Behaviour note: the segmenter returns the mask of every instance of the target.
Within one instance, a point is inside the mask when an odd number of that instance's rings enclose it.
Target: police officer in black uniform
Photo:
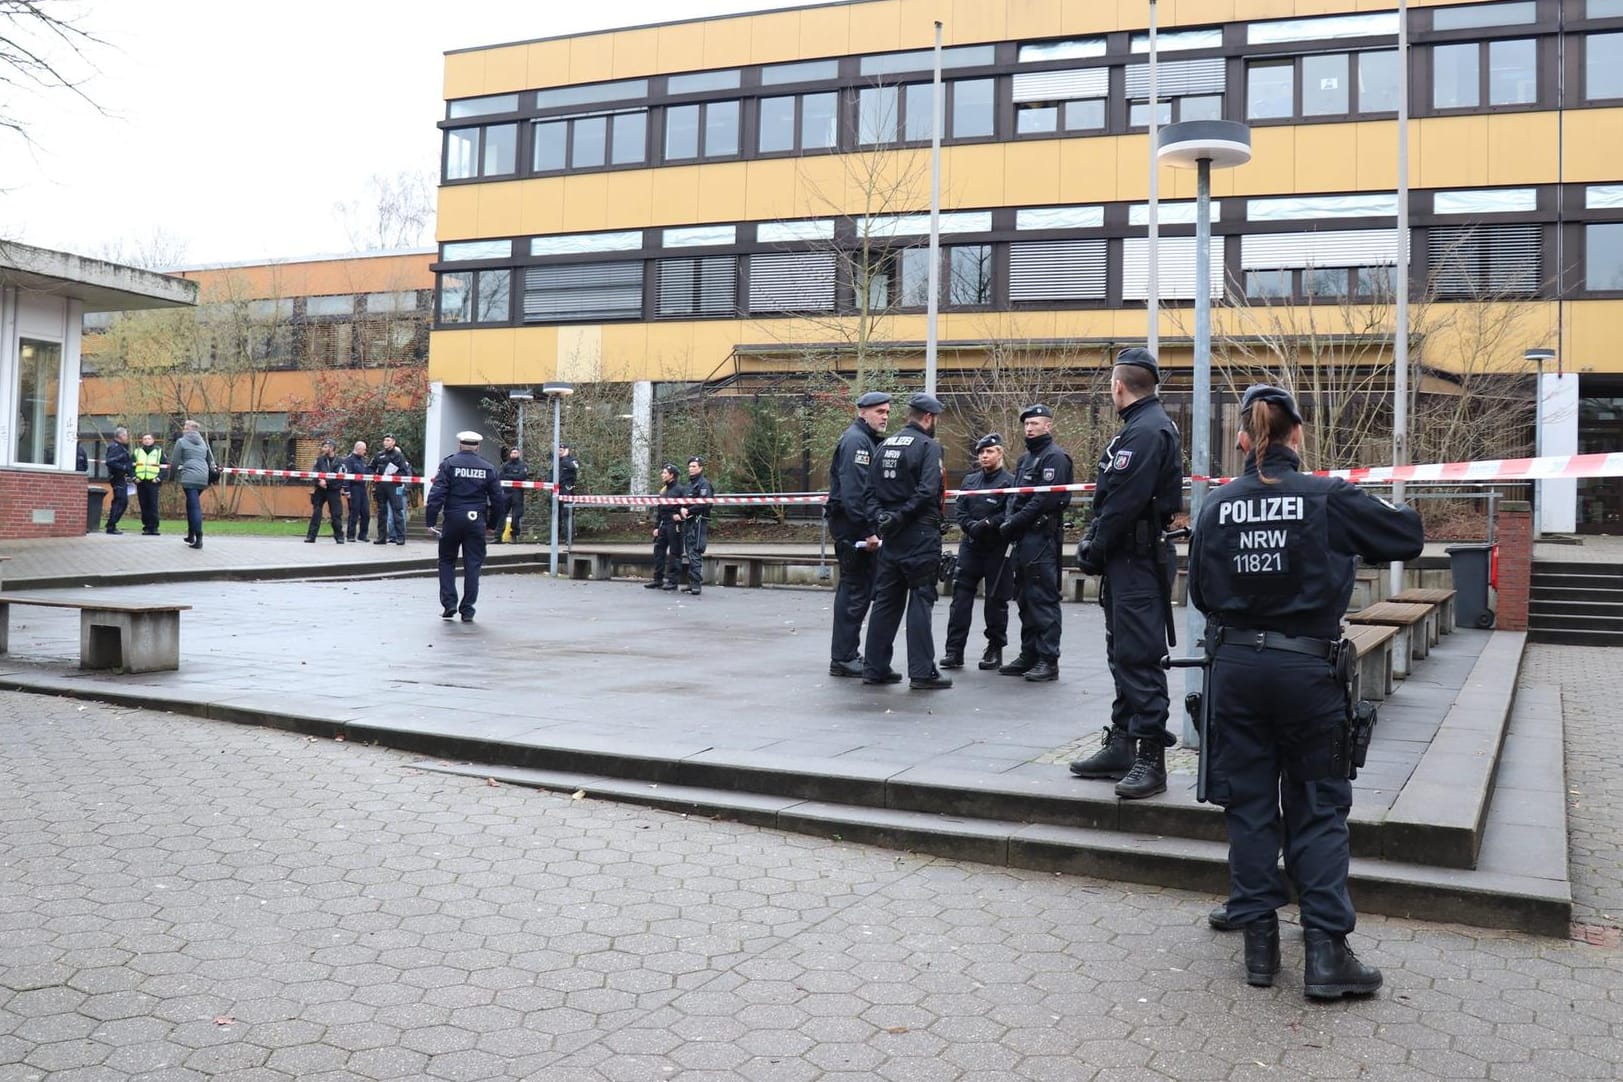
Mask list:
[[[972,495],[973,490],[1006,488],[1014,485],[1014,476],[1004,468],[1002,436],[991,432],[974,445],[980,468],[964,476],[956,502],[956,519],[963,536],[959,545],[944,655],[939,664],[942,669],[962,668],[978,584],[985,581],[985,599],[983,608],[984,632],[988,644],[978,666],[982,670],[998,669],[1002,663],[1002,647],[1007,644],[1008,606],[1012,576],[1006,575],[1005,544],[998,533],[1006,495]]]
[[[555,480],[560,497],[572,495],[576,492],[580,469],[579,459],[573,455],[571,445],[561,440],[558,446],[558,471]],[[560,529],[567,545],[572,542],[574,503],[561,500],[559,504]]]
[[[1118,781],[1116,795],[1127,800],[1147,797],[1166,791],[1165,749],[1176,741],[1168,731],[1169,699],[1166,673],[1159,662],[1167,651],[1172,614],[1171,591],[1176,572],[1175,552],[1162,537],[1182,503],[1182,455],[1180,434],[1158,399],[1159,370],[1155,357],[1143,348],[1129,348],[1119,353],[1112,374],[1112,399],[1124,426],[1107,446],[1098,464],[1092,518],[1077,550],[1078,567],[1086,573],[1104,575],[1100,596],[1105,610],[1106,653],[1115,689],[1111,720],[1099,752],[1070,764],[1077,777]]]
[[[1215,744],[1212,774],[1228,792],[1219,794],[1228,827],[1231,890],[1226,916],[1245,931],[1245,966],[1248,983],[1268,987],[1280,967],[1277,910],[1289,897],[1278,864],[1283,810],[1286,870],[1297,891],[1305,943],[1305,993],[1316,1000],[1372,993],[1381,986],[1381,972],[1359,961],[1345,942],[1356,919],[1347,888],[1349,853],[1347,821],[1352,795],[1342,742],[1348,720],[1346,689],[1336,678],[1334,660],[1359,558],[1370,563],[1412,559],[1423,551],[1423,524],[1413,509],[1395,507],[1342,480],[1300,473],[1302,418],[1290,394],[1276,387],[1257,384],[1243,394],[1240,448],[1248,455],[1243,476],[1215,490],[1201,508],[1190,547],[1191,602],[1206,615]]]
[[[478,595],[480,571],[486,552],[486,530],[502,517],[506,506],[497,467],[478,454],[483,435],[473,431],[458,432],[459,451],[441,462],[426,501],[425,522],[432,531],[443,509],[446,522],[438,543],[438,567],[442,618],[450,619],[460,611],[462,622],[473,622]],[[456,560],[459,550],[464,562],[463,592],[459,607],[455,578]]]
[[[1072,502],[1068,491],[1008,495],[998,532],[1014,565],[1015,586],[1021,625],[1021,650],[1016,659],[997,670],[1004,675],[1019,675],[1032,682],[1057,681],[1061,634],[1059,566],[1063,533],[1062,511]],[[1053,439],[1053,412],[1047,405],[1034,404],[1021,412],[1027,450],[1015,469],[1015,486],[1064,486],[1073,482],[1073,460]]]
[[[931,614],[937,595],[936,584],[939,569],[944,478],[941,445],[933,436],[942,405],[933,397],[923,393],[909,399],[908,425],[879,445],[869,476],[868,518],[873,521],[882,540],[862,675],[864,684],[900,683],[901,675],[890,668],[896,632],[906,608],[906,635],[910,688],[920,690],[951,688],[952,680],[942,676],[935,666]]]
[[[880,541],[875,523],[868,517],[869,475],[873,454],[887,426],[891,405],[890,395],[877,391],[863,394],[856,402],[857,417],[837,441],[829,471],[829,491],[825,512],[840,571],[833,607],[830,674],[839,677],[862,677],[863,663],[859,648],[863,621],[868,615],[877,572]]]
[[[703,575],[703,559],[707,546],[708,522],[713,504],[707,502],[688,504],[681,512],[684,554],[689,576],[687,592],[694,596],[701,595]],[[687,467],[688,471],[687,496],[707,501],[715,496],[714,487],[704,473],[705,459],[701,456],[695,455],[688,460]]]
[[[525,510],[525,500],[526,490],[521,487],[504,487],[508,511],[495,523],[493,543],[501,545],[504,525],[510,521],[512,543],[519,543],[522,523]],[[529,472],[518,448],[513,447],[499,470],[500,480],[522,482],[529,480]]]
[[[681,515],[683,508],[679,502],[655,504],[655,523],[653,533],[653,580],[643,588],[677,591],[684,576],[685,562],[683,548]],[[662,466],[660,496],[672,500],[686,496],[686,487],[678,482],[677,466],[667,463]]]

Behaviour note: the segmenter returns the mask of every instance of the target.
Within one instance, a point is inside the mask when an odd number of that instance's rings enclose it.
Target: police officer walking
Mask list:
[[[868,514],[882,540],[862,674],[863,684],[900,683],[901,675],[890,668],[895,636],[905,608],[908,665],[911,689],[919,690],[951,688],[952,679],[942,676],[935,666],[931,614],[937,595],[936,584],[940,561],[943,486],[942,447],[933,437],[942,404],[932,396],[923,393],[910,398],[907,426],[880,444],[869,474]]]
[[[707,545],[708,525],[712,504],[707,501],[688,505],[681,510],[683,549],[689,575],[688,592],[695,597],[701,594],[703,575],[703,560]],[[688,460],[687,467],[688,473],[687,496],[708,501],[715,496],[714,487],[703,473],[705,462],[702,456],[695,455]]]
[[[1256,384],[1242,397],[1240,447],[1248,455],[1243,476],[1215,490],[1203,505],[1190,543],[1190,599],[1207,618],[1206,644],[1212,660],[1208,686],[1217,733],[1211,772],[1225,788],[1231,883],[1227,919],[1243,928],[1246,978],[1251,985],[1270,986],[1280,966],[1277,910],[1289,897],[1279,866],[1282,812],[1286,868],[1298,896],[1305,943],[1304,991],[1315,1000],[1375,992],[1382,983],[1380,971],[1359,961],[1345,942],[1357,919],[1347,889],[1349,850],[1347,821],[1352,798],[1345,744],[1350,713],[1346,686],[1338,682],[1335,662],[1358,559],[1373,563],[1412,559],[1423,551],[1423,524],[1413,508],[1397,508],[1343,480],[1300,473],[1302,418],[1290,394],[1277,387]]]
[[[890,409],[890,395],[880,392],[867,392],[856,400],[857,417],[837,441],[829,471],[829,493],[825,509],[829,532],[833,538],[840,572],[833,608],[830,674],[837,677],[861,677],[864,671],[860,648],[862,625],[868,613],[873,594],[880,544],[876,526],[867,513],[872,456],[887,426]]]
[[[678,590],[684,574],[685,562],[681,530],[681,504],[674,502],[655,504],[655,526],[653,532],[653,580],[644,586],[648,589]],[[670,499],[684,497],[687,489],[678,482],[677,466],[667,463],[662,467],[660,496]]]
[[[974,445],[980,468],[964,476],[956,502],[956,519],[963,536],[959,546],[945,648],[939,667],[946,669],[962,668],[978,585],[984,581],[985,599],[983,608],[984,632],[988,644],[978,665],[981,670],[998,669],[1002,663],[1002,647],[1006,645],[1010,584],[1005,557],[1006,545],[997,532],[1007,495],[973,496],[972,490],[1007,488],[1014,485],[1014,476],[1005,469],[1002,436],[991,432]]]
[[[1159,664],[1167,649],[1172,618],[1171,591],[1176,572],[1175,552],[1163,536],[1182,503],[1182,455],[1180,434],[1158,399],[1159,368],[1153,355],[1143,348],[1130,348],[1120,352],[1112,372],[1111,394],[1123,426],[1107,446],[1098,463],[1092,517],[1077,550],[1077,565],[1087,574],[1102,574],[1101,598],[1105,611],[1106,654],[1116,693],[1100,751],[1070,764],[1077,777],[1118,781],[1116,795],[1127,800],[1147,797],[1166,791],[1165,749],[1176,742],[1168,730],[1169,700],[1166,671]]]
[[[1004,675],[1019,675],[1032,682],[1057,681],[1061,634],[1059,566],[1063,532],[1061,513],[1073,498],[1068,490],[1008,495],[998,532],[1003,543],[1010,545],[1007,556],[1014,561],[1015,586],[1021,625],[1021,648],[1018,658],[997,670]],[[1015,486],[1066,486],[1073,482],[1072,458],[1053,441],[1053,411],[1044,404],[1034,404],[1021,412],[1027,450],[1015,469]]]
[[[486,552],[486,530],[505,513],[505,499],[496,467],[477,453],[483,435],[473,431],[458,432],[459,452],[441,461],[426,501],[425,522],[432,531],[443,508],[446,525],[439,538],[438,554],[439,585],[443,619],[450,619],[460,611],[462,622],[473,622],[478,597],[480,572]],[[456,587],[456,559],[460,551],[464,566],[464,585],[459,605]]]

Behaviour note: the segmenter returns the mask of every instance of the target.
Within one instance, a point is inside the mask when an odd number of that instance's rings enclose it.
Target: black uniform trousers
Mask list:
[[[136,486],[143,533],[157,533],[160,525],[159,504],[160,481],[155,480],[137,481]]]
[[[685,523],[683,531],[684,553],[691,588],[697,589],[702,587],[703,579],[703,559],[707,547],[708,519],[702,516],[689,518]]]
[[[681,584],[683,576],[684,553],[681,530],[675,522],[660,522],[658,526],[653,548],[654,567],[653,572],[654,582],[676,586]]]
[[[840,572],[834,600],[831,657],[832,661],[855,661],[860,655],[862,626],[869,613],[877,576],[879,561],[877,553],[853,548],[851,542],[836,541],[836,551]]]
[[[912,525],[883,544],[879,554],[864,660],[864,677],[879,677],[890,671],[896,633],[905,609],[908,674],[912,679],[927,679],[936,675],[931,611],[937,598],[936,580],[940,561],[940,533],[936,527]]]
[[[371,514],[365,485],[348,488],[348,513],[346,527],[346,535],[349,540],[368,541],[370,532]]]
[[[968,639],[978,584],[985,582],[985,598],[983,608],[984,636],[990,644],[1001,647],[1007,643],[1008,609],[1008,588],[1004,547],[986,549],[972,542],[966,541],[960,543],[946,635],[945,654],[962,656]]]
[[[1013,549],[1016,596],[1021,625],[1021,656],[1025,658],[1059,660],[1062,626],[1059,579],[1059,533],[1050,522],[1021,536]]]
[[[1112,726],[1127,731],[1133,739],[1158,739],[1169,747],[1174,741],[1167,729],[1169,702],[1167,675],[1160,662],[1168,652],[1165,608],[1157,566],[1151,556],[1128,551],[1111,556],[1106,562],[1100,598],[1104,609],[1107,662],[1116,691],[1111,714]]]
[[[1302,926],[1340,936],[1353,931],[1356,916],[1347,888],[1349,861],[1348,817],[1352,798],[1351,782],[1329,776],[1332,744],[1345,713],[1344,697],[1329,661],[1301,654],[1225,644],[1217,651],[1208,692],[1214,696],[1216,729],[1214,775],[1220,780],[1230,844],[1230,918],[1237,924],[1249,923],[1272,913],[1289,900],[1285,879],[1278,866],[1282,837],[1286,868],[1297,889]]]
[[[438,543],[438,569],[441,605],[444,609],[459,608],[461,615],[473,617],[479,592],[479,579],[486,552],[486,514],[481,510],[447,509],[442,533]],[[464,574],[462,596],[459,606],[456,585],[456,562],[459,552],[463,561]]]
[[[521,530],[521,525],[525,510],[523,489],[511,489],[507,491],[508,504],[502,520],[496,523],[496,537],[500,541],[505,524],[510,522],[512,540],[517,543]]]
[[[344,529],[344,512],[341,494],[337,487],[330,485],[324,489],[313,490],[311,494],[312,513],[307,532],[307,539],[316,539],[321,527],[324,509],[329,513],[333,536],[342,539]]]
[[[109,486],[111,491],[109,509],[105,529],[110,531],[116,528],[128,505],[128,488],[129,482],[127,478],[121,478],[115,481],[110,479]]]

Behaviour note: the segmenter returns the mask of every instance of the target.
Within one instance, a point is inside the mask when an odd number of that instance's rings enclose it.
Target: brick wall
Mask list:
[[[1497,616],[1496,627],[1503,630],[1523,631],[1527,629],[1533,547],[1531,504],[1523,501],[1507,501],[1499,504],[1497,520],[1498,566]]]
[[[0,540],[30,538],[79,536],[85,534],[87,502],[86,496],[87,480],[82,473],[0,469]],[[35,522],[35,511],[54,511],[54,522]]]

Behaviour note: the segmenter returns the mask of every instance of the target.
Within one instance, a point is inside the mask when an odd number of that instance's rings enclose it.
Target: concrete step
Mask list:
[[[1623,631],[1623,618],[1597,612],[1572,613],[1568,612],[1552,612],[1536,609],[1536,616],[1530,611],[1530,626],[1543,630],[1605,631]]]
[[[1538,643],[1610,647],[1623,647],[1623,631],[1591,630],[1537,627],[1530,627],[1528,633],[1529,641]]]
[[[1535,594],[1530,601],[1529,617],[1536,622],[1540,616],[1590,618],[1604,621],[1611,619],[1623,620],[1623,594],[1613,598],[1575,598],[1567,596],[1548,597]]]
[[[1535,578],[1541,574],[1576,575],[1611,578],[1623,586],[1623,564],[1595,562],[1535,561],[1532,568]]]

